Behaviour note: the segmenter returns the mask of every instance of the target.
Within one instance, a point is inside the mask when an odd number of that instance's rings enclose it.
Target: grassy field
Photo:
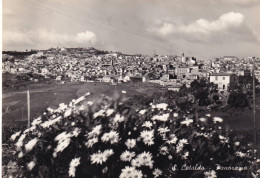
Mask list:
[[[120,92],[123,90],[127,92],[127,96],[142,95],[144,94],[149,95],[158,89],[163,90],[163,88],[156,85],[150,84],[126,84],[110,85],[106,83],[66,83],[64,84],[54,84],[48,85],[28,86],[28,88],[22,90],[12,91],[4,91],[3,96],[3,124],[6,125],[12,124],[15,121],[25,121],[27,118],[27,101],[26,90],[29,89],[31,94],[30,93],[31,103],[31,118],[34,118],[40,115],[49,107],[57,107],[61,103],[67,104],[73,99],[75,99],[83,95],[88,92],[91,92],[90,100],[100,96],[100,94],[104,94],[109,96],[113,96],[116,92]],[[10,108],[10,113],[5,113],[6,108]]]

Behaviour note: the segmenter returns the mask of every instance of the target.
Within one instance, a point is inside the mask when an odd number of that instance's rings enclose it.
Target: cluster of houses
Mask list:
[[[253,66],[255,66],[254,75],[260,81],[260,58],[250,57],[241,59],[233,56],[227,56],[205,61],[200,61],[193,57],[186,57],[183,52],[180,56],[160,56],[156,54],[152,56],[139,55],[129,55],[118,52],[109,52],[99,51],[93,48],[52,48],[48,50],[40,50],[35,54],[29,55],[22,59],[17,59],[15,56],[3,54],[3,72],[7,72],[15,74],[26,73],[30,72],[44,76],[47,80],[48,77],[61,82],[68,81],[95,82],[93,81],[105,82],[113,84],[124,82],[129,82],[136,83],[147,82],[156,83],[165,86],[170,90],[178,90],[184,83],[188,88],[193,80],[202,78],[206,78],[211,82],[217,84],[220,90],[227,90],[229,86],[237,82],[238,75],[253,75]]]

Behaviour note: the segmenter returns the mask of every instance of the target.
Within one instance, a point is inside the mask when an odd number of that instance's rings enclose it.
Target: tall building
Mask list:
[[[182,53],[181,61],[182,63],[186,63],[186,56],[185,58],[184,53]]]

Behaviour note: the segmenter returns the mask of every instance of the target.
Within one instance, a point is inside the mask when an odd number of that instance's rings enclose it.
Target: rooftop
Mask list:
[[[214,73],[210,74],[210,76],[229,76],[233,74],[231,73]]]

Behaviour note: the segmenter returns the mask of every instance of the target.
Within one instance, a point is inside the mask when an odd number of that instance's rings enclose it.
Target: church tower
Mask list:
[[[182,51],[181,61],[182,63],[186,63],[186,57],[185,57],[183,52]]]

